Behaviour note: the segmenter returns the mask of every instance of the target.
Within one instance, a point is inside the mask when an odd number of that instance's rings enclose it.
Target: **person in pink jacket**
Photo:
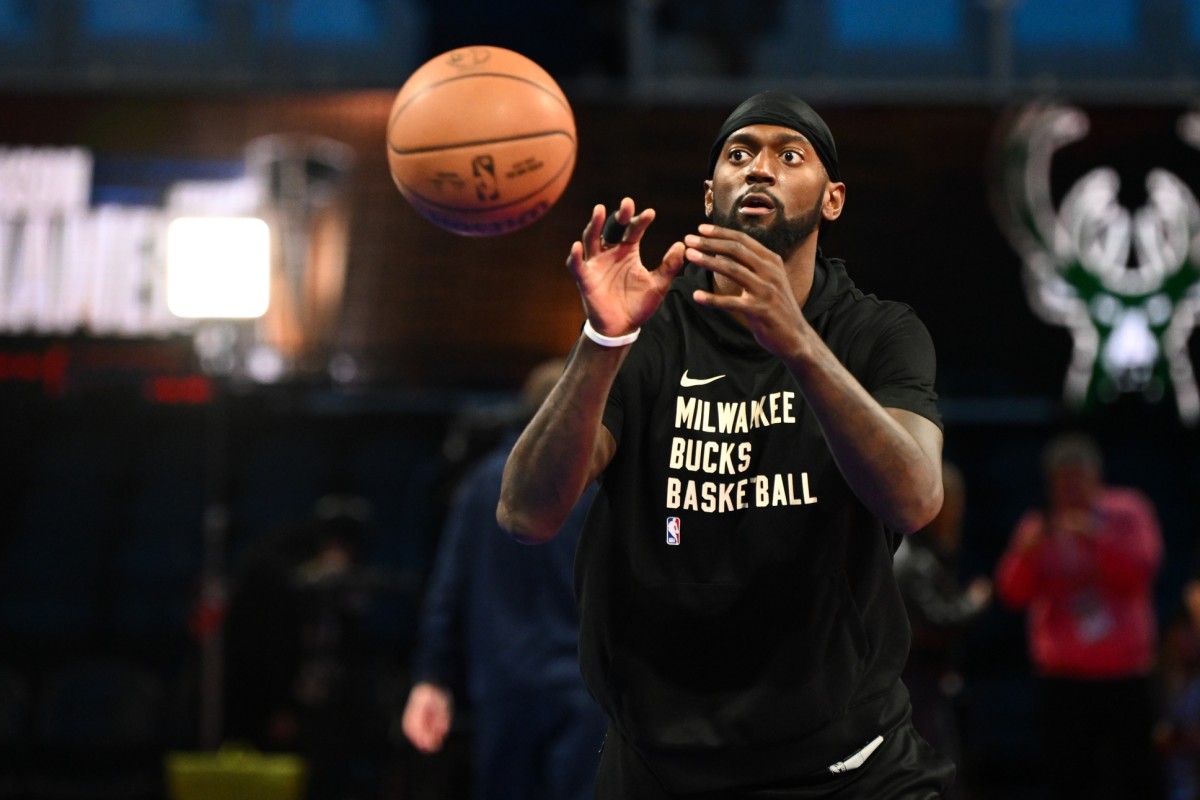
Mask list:
[[[1162,776],[1151,738],[1155,717],[1152,677],[1158,638],[1152,589],[1162,556],[1162,540],[1155,508],[1140,490],[1105,485],[1101,452],[1090,436],[1068,433],[1049,442],[1042,456],[1048,504],[1024,513],[997,568],[996,590],[1004,604],[1027,613],[1029,652],[1037,676],[1039,709],[1046,778],[1056,798],[1137,798],[1153,800],[1162,796]]]

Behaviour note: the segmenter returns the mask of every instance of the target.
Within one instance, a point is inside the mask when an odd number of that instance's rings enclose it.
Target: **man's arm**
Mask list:
[[[935,423],[911,411],[881,406],[843,366],[805,322],[806,343],[797,354],[784,359],[795,376],[820,425],[841,472],[860,500],[891,529],[906,535],[922,528],[936,516],[944,500],[941,471],[943,434]]]
[[[601,421],[609,390],[629,347],[605,348],[582,336],[573,355],[556,385],[520,436],[506,462],[497,513],[497,522],[516,539],[530,543],[547,541],[557,533],[584,490],[606,467],[615,451],[615,442]]]
[[[478,539],[488,532],[486,515],[496,492],[495,475],[488,476],[477,467],[465,475],[453,493],[421,605],[411,667],[414,681],[430,683],[442,687],[458,686],[465,679],[466,655],[466,609],[468,588],[474,581],[471,565]]]
[[[700,225],[700,234],[685,236],[686,258],[740,286],[740,293],[722,295],[697,290],[696,302],[725,310],[742,319],[762,346],[782,359],[792,372],[818,421],[840,469],[856,496],[891,529],[908,535],[926,525],[940,510],[944,496],[941,469],[942,432],[934,422],[907,410],[882,407],[833,354],[805,319],[787,271],[778,255],[748,235],[713,225]]]

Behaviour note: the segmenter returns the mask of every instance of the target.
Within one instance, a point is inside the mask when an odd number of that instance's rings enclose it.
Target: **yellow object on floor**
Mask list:
[[[302,757],[291,754],[265,754],[249,747],[238,745],[223,745],[217,752],[168,752],[165,761],[168,800],[303,800],[307,775],[307,765]]]

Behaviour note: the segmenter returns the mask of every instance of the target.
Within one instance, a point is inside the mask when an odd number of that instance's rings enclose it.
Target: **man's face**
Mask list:
[[[727,138],[712,179],[706,183],[706,210],[715,224],[747,233],[785,259],[802,243],[815,233],[823,218],[834,219],[840,212],[844,188],[840,183],[831,183],[813,147],[803,135],[787,127],[768,125],[751,125],[736,131]]]
[[[1088,465],[1078,464],[1059,465],[1050,473],[1050,490],[1052,502],[1056,508],[1088,510],[1092,508],[1101,488],[1101,478],[1098,470]]]

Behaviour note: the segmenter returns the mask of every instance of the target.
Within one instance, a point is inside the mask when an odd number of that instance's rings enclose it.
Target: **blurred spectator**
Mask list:
[[[943,463],[944,501],[938,516],[924,529],[906,538],[895,555],[894,569],[912,626],[912,646],[902,679],[911,693],[914,727],[925,739],[960,766],[958,776],[946,798],[964,797],[967,773],[962,767],[959,716],[959,700],[964,683],[960,670],[962,661],[966,627],[988,607],[992,596],[992,582],[987,576],[977,576],[964,587],[958,576],[958,559],[966,497],[964,477],[955,464]]]
[[[1165,698],[1165,716],[1157,732],[1157,741],[1165,757],[1169,800],[1200,800],[1200,578],[1193,578],[1186,583],[1181,594],[1180,609],[1166,629],[1161,664],[1161,673]]]
[[[380,717],[381,740],[386,741],[386,719],[364,678],[367,662],[363,623],[377,579],[361,562],[372,533],[369,503],[355,496],[333,495],[320,499],[311,516],[263,538],[249,550],[234,579],[225,627],[226,682],[225,697],[225,741],[248,743],[265,752],[293,752],[305,757],[309,770],[310,797],[326,800],[357,796],[359,778],[353,764],[365,750],[371,715]]]
[[[573,585],[573,560],[578,535],[595,487],[584,495],[559,535],[546,544],[531,546],[518,543],[498,528],[495,517],[505,459],[525,421],[542,402],[564,367],[560,360],[541,365],[528,377],[523,390],[525,413],[511,432],[464,477],[455,493],[426,596],[413,668],[414,683],[402,719],[403,732],[418,750],[429,754],[441,750],[455,718],[470,710],[473,766],[473,796],[482,800],[569,800],[590,798],[606,725],[602,714],[584,688],[578,666],[578,622]],[[456,694],[454,688],[465,685],[465,697]]]
[[[1161,768],[1153,748],[1154,707],[1151,674],[1157,645],[1152,589],[1163,548],[1156,512],[1148,498],[1135,489],[1105,486],[1101,452],[1091,437],[1069,433],[1050,442],[1042,454],[1047,493],[1045,506],[1025,512],[997,569],[997,590],[1010,607],[1027,610],[1030,653],[1038,679],[1041,729],[1048,781],[1056,798],[1109,798],[1152,800],[1162,797]]]

